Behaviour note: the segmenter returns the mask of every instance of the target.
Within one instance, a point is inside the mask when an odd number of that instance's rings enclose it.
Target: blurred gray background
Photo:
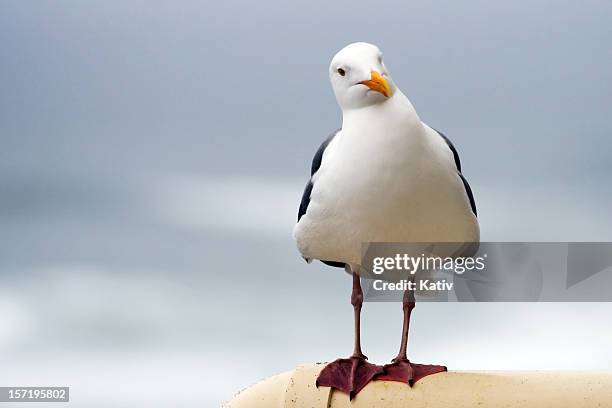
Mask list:
[[[290,234],[312,155],[325,136],[340,125],[340,115],[328,82],[327,65],[334,53],[349,42],[368,41],[380,46],[396,83],[411,99],[424,121],[446,133],[456,144],[478,205],[483,240],[553,241],[612,240],[610,165],[612,82],[612,4],[608,1],[519,1],[301,2],[1,1],[0,9],[0,385],[71,385],[71,407],[215,407],[241,389],[264,377],[304,362],[328,360],[351,352],[350,278],[339,270],[301,261]],[[610,304],[421,304],[415,311],[410,348],[413,361],[445,363],[452,369],[556,369],[607,370],[612,366]],[[372,361],[383,363],[397,352],[401,321],[400,304],[366,304],[363,319],[363,346]]]

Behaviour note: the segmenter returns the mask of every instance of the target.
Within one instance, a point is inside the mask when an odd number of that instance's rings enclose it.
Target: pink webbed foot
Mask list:
[[[384,372],[376,377],[375,380],[396,381],[406,383],[412,387],[419,380],[429,375],[447,371],[446,366],[434,365],[429,365],[412,363],[406,359],[395,359],[392,363],[388,364],[383,367]]]
[[[371,381],[378,375],[383,374],[383,367],[367,362],[366,357],[352,357],[339,359],[326,365],[319,375],[316,382],[316,386],[327,386],[341,391],[349,395],[351,400]]]

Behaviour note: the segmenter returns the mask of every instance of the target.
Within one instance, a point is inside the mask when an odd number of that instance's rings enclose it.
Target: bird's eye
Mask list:
[[[340,76],[345,76],[346,73],[344,69],[340,68],[338,68],[337,71]]]

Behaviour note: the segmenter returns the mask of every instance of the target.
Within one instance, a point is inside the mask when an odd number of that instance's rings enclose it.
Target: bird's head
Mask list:
[[[350,109],[359,108],[383,102],[392,97],[396,89],[384,64],[381,51],[377,46],[367,43],[359,42],[348,45],[338,52],[332,59],[329,70],[330,80],[338,103],[342,109]]]

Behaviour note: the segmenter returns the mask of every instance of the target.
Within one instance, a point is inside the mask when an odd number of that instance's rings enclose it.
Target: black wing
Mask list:
[[[340,130],[341,129],[337,129],[321,144],[314,156],[311,167],[311,177],[307,184],[303,193],[300,205],[298,211],[298,222],[306,212],[309,204],[313,186],[312,177],[319,169],[321,165],[324,152],[327,147]],[[341,262],[329,261],[321,260],[321,262],[334,267],[344,268],[345,264]]]
[[[320,146],[314,156],[311,167],[311,177],[303,193],[301,202],[298,211],[298,221],[306,212],[310,201],[310,197],[312,190],[313,186],[312,181],[312,176],[317,172],[321,165],[323,155],[325,150],[329,144],[340,130],[339,128],[326,138],[326,139]]]
[[[466,179],[461,172],[461,165],[459,155],[456,149],[450,140],[441,132],[435,129],[434,129],[445,141],[448,146],[452,152],[457,169],[459,175],[463,183],[467,195],[469,199],[471,208],[475,216],[477,216],[477,211],[475,202],[473,194],[470,186]]]

